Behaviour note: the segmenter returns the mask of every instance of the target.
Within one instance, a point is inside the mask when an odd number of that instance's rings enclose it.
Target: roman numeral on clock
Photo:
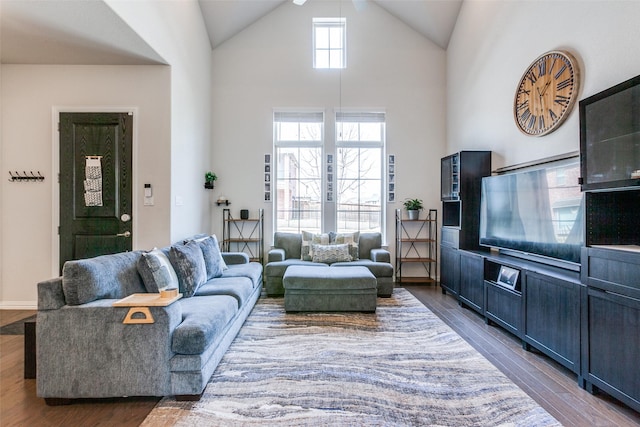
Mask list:
[[[530,83],[535,84],[537,80],[537,78],[533,70],[529,73],[528,72],[527,78],[532,82]]]
[[[566,79],[566,80],[559,82],[556,87],[556,90],[561,90],[570,86],[572,83],[571,79]]]
[[[542,60],[538,65],[538,75],[541,76],[545,75],[546,73],[546,60]]]
[[[569,104],[569,97],[564,96],[560,95],[556,95],[556,97],[554,100],[555,103],[565,106],[568,106]]]
[[[554,76],[555,79],[558,79],[566,69],[568,65],[564,64],[563,65]]]
[[[547,110],[549,111],[549,115],[552,121],[555,121],[558,117],[554,112],[552,109]]]
[[[554,57],[550,67],[549,70],[549,74],[551,74],[556,62],[558,58],[556,57]]]
[[[533,129],[535,126],[536,121],[537,117],[536,115],[531,115],[531,116],[527,125],[527,126],[529,129]]]
[[[519,111],[523,109],[528,108],[529,104],[529,102],[530,101],[526,100],[525,101],[517,105],[516,109]]]

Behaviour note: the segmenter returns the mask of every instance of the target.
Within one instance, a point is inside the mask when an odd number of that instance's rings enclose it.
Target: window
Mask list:
[[[274,203],[275,231],[299,232],[303,230],[314,232],[320,232],[322,227],[322,177],[321,168],[323,137],[324,114],[320,112],[298,113],[275,112],[274,119],[275,181],[276,193]]]
[[[298,233],[303,230],[313,232],[333,231],[340,232],[385,232],[383,225],[385,208],[384,181],[385,113],[352,112],[337,113],[335,119],[335,133],[328,133],[336,137],[325,141],[324,112],[274,112],[274,175],[272,184],[275,188],[274,205],[274,231],[281,231]],[[329,193],[333,194],[331,201],[323,197]],[[329,164],[326,157],[332,157]]]
[[[325,69],[329,68],[335,69],[346,68],[346,18],[313,18],[313,40],[314,46],[313,67]]]
[[[383,232],[384,195],[383,186],[383,156],[385,136],[385,113],[346,113],[336,114],[336,141],[337,165],[336,184],[337,188],[336,197],[336,219],[337,223],[335,228],[337,232],[359,231],[364,232]]]

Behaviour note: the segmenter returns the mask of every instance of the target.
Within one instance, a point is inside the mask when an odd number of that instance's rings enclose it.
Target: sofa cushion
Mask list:
[[[330,243],[330,239],[329,234],[318,234],[305,231],[302,231],[301,258],[301,260],[307,261],[311,261],[313,258],[313,245],[316,244],[327,245]]]
[[[332,232],[328,234],[330,234],[331,240],[331,244],[349,244],[349,254],[351,255],[351,259],[355,260],[359,259],[359,242],[360,234],[359,232],[339,233]]]
[[[254,289],[251,279],[244,277],[220,277],[208,281],[204,284],[200,286],[196,292],[195,296],[218,295],[226,295],[233,296],[238,301],[238,305],[241,307],[248,301],[253,293]]]
[[[238,303],[235,297],[225,295],[213,295],[179,300],[178,302],[181,306],[183,316],[183,320],[175,329],[172,336],[172,349],[175,353],[184,354],[200,354],[220,336],[229,322],[233,319],[238,309]]]
[[[255,262],[251,262],[244,264],[230,265],[228,269],[222,274],[222,278],[233,277],[245,277],[250,279],[254,288],[262,284],[262,279],[263,267],[261,263]]]
[[[297,259],[288,259],[284,261],[274,262],[268,263],[265,267],[265,277],[277,277],[282,278],[287,268],[292,265],[304,265],[322,267],[328,267],[328,265],[323,263],[314,263],[311,261],[304,261]]]
[[[374,249],[378,249],[382,247],[382,238],[381,233],[377,232],[373,232],[369,233],[360,233],[358,242],[359,246],[359,259],[371,259],[371,251]]]
[[[168,288],[178,288],[179,284],[177,275],[173,267],[166,254],[157,248],[155,248],[151,251],[142,253],[137,263],[137,268],[143,280],[147,292],[153,293],[157,293],[161,290]]]
[[[66,303],[70,305],[78,305],[105,298],[118,299],[123,298],[133,293],[142,293],[146,291],[144,284],[137,268],[137,262],[141,254],[140,250],[115,254],[105,255],[87,259],[68,261],[63,265],[62,284]]]
[[[274,232],[274,248],[284,249],[286,255],[285,259],[291,258],[300,259],[301,257],[301,247],[302,237],[299,233],[278,232]]]
[[[177,244],[170,247],[169,254],[169,258],[177,274],[179,281],[179,288],[185,299],[193,296],[199,286],[205,283],[207,275],[203,255],[198,242],[191,241],[186,244]]]
[[[212,235],[197,241],[203,254],[207,275],[207,279],[210,279],[222,276],[224,270],[228,268],[221,254],[218,241],[216,235]]]
[[[331,264],[337,262],[344,262],[351,261],[352,257],[349,253],[349,244],[333,244],[331,245],[313,245],[313,262]]]
[[[377,278],[388,277],[393,277],[393,268],[392,264],[384,262],[374,262],[370,260],[361,259],[351,262],[341,262],[335,263],[331,265],[332,268],[337,267],[347,267],[362,266],[368,268],[371,273]]]

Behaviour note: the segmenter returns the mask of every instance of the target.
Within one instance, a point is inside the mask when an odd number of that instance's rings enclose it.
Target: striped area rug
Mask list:
[[[391,298],[379,298],[377,313],[285,313],[282,298],[261,298],[208,384],[200,402],[178,402],[171,398],[163,398],[145,420],[142,426],[449,426],[558,426],[558,422],[406,290],[398,287]]]

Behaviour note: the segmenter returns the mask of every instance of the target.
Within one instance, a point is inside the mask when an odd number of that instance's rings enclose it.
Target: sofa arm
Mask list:
[[[77,306],[66,306],[58,310],[38,311],[38,320],[36,324],[38,372],[37,379],[37,393],[39,397],[64,398],[82,398],[124,396],[159,396],[171,394],[171,381],[168,366],[174,354],[171,348],[173,332],[182,320],[182,308],[178,302],[165,307],[148,307],[154,320],[152,324],[122,324],[130,307],[112,307],[113,299],[104,299]]]
[[[268,253],[268,262],[277,262],[284,261],[285,259],[285,253],[284,249],[276,248],[275,249],[271,249]]]
[[[223,259],[227,265],[246,264],[250,262],[250,258],[246,253],[242,252],[222,252]]]
[[[37,305],[39,310],[56,310],[62,307],[66,304],[62,283],[62,276],[45,281],[37,283],[37,290],[38,296]]]
[[[371,252],[371,257],[372,261],[377,262],[384,262],[389,263],[391,262],[391,258],[390,253],[388,250],[379,248],[381,249],[372,249]]]

